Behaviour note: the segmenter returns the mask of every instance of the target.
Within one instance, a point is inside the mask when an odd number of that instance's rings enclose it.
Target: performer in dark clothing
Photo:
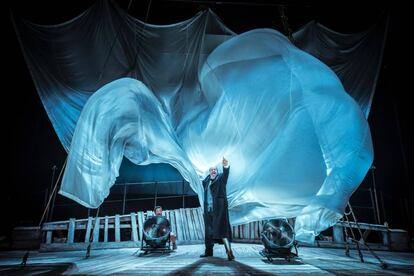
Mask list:
[[[176,240],[176,236],[171,230],[170,235],[170,239],[172,243],[173,247],[173,250],[176,250],[177,249]],[[157,206],[154,208],[154,212],[155,216],[163,216],[163,213],[162,215],[163,210],[161,206]]]
[[[215,242],[224,244],[228,256],[228,260],[232,260],[235,258],[232,252],[230,243],[232,234],[231,233],[231,229],[229,221],[228,206],[226,187],[229,174],[229,166],[228,161],[223,157],[222,163],[223,165],[223,173],[218,175],[216,167],[211,167],[209,171],[211,173],[203,180],[204,196],[204,213],[205,235],[205,253],[199,257],[204,257],[213,256],[213,247]]]

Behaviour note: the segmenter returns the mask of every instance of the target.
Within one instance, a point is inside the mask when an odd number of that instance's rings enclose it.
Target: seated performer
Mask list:
[[[170,235],[170,239],[172,243],[173,246],[173,250],[176,250],[177,249],[176,240],[176,236],[171,230]],[[154,212],[156,216],[162,216],[162,210],[163,210],[161,206],[157,206],[154,208]]]

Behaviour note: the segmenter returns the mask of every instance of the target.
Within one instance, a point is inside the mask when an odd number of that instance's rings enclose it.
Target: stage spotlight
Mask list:
[[[166,217],[162,216],[152,216],[147,219],[144,223],[143,228],[143,237],[141,246],[141,250],[147,253],[150,251],[167,252],[171,251],[171,243],[170,238],[171,228],[170,223]]]
[[[297,245],[297,241],[295,239],[295,233],[293,227],[289,224],[287,219],[276,219],[267,221],[263,226],[263,230],[261,234],[261,240],[265,248],[259,253],[263,256],[267,258],[270,262],[273,261],[273,258],[283,258],[289,261],[293,258],[298,257]],[[296,253],[291,252],[293,247]]]

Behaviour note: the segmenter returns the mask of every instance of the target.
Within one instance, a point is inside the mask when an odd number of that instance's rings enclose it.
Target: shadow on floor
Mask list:
[[[204,274],[208,274],[216,272],[214,271],[210,271],[204,266],[211,266],[219,268],[220,273],[239,275],[274,275],[247,265],[241,263],[236,260],[230,261],[224,258],[212,257],[206,257],[208,258],[203,258],[189,265],[176,270],[167,275],[185,275]]]
[[[0,266],[0,274],[3,275],[58,275],[62,274],[69,269],[73,267],[73,263],[58,263],[56,264],[29,264],[24,267],[22,267],[19,265]]]
[[[299,258],[293,258],[289,261],[286,260],[282,258],[273,258],[272,262],[266,259],[262,259],[263,262],[267,264],[280,265],[302,265],[305,263]]]

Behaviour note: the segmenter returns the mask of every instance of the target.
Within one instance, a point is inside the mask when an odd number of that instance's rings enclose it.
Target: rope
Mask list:
[[[51,194],[50,194],[48,202],[45,208],[42,216],[39,222],[38,226],[40,227],[42,224],[45,217],[46,213],[50,206],[51,201],[56,191],[57,185],[60,179],[64,169],[67,163],[67,161],[68,157],[66,157],[65,161],[62,167],[57,180],[56,181],[53,189]]]
[[[135,55],[133,64],[132,65],[131,69],[135,68],[138,62],[138,57],[140,53],[141,48],[138,48]],[[148,6],[145,18],[144,23],[147,23],[150,10],[152,4],[152,0],[150,0]],[[143,35],[143,33],[145,29],[146,25],[144,24],[142,28],[141,32]],[[137,35],[137,31],[135,34],[135,42],[137,48],[137,41],[136,37]]]
[[[292,30],[289,25],[288,22],[288,18],[285,14],[285,6],[283,5],[279,5],[278,8],[281,19],[285,33],[290,41],[293,43],[294,43],[294,40],[292,34]]]
[[[96,82],[97,83],[101,80],[105,69],[108,62],[109,58],[111,55],[116,42],[118,39],[120,33],[122,22],[123,21],[121,21],[118,26],[116,34],[114,40],[113,40],[109,51],[105,59],[102,69],[98,78]],[[132,4],[132,0],[130,0],[126,11],[128,13],[129,10]]]
[[[52,193],[50,194],[48,202],[45,208],[42,216],[39,222],[39,226],[38,224],[39,231],[42,229],[40,229],[44,219],[47,211],[48,211],[50,204],[57,187],[57,185],[61,177],[63,171],[66,165],[68,157],[67,156],[60,172],[53,189]],[[22,258],[21,267],[23,267],[24,268],[26,266],[29,255],[29,251],[26,251]]]

